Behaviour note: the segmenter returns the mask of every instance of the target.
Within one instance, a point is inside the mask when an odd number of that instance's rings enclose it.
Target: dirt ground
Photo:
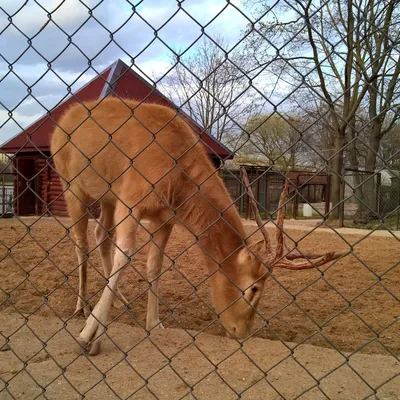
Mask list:
[[[255,324],[255,328],[263,326],[255,335],[263,338],[328,347],[334,346],[342,351],[360,351],[364,353],[400,354],[400,265],[400,242],[394,238],[373,236],[367,237],[347,235],[342,239],[337,234],[317,230],[300,241],[300,249],[320,251],[353,249],[353,253],[328,268],[322,274],[317,270],[295,271],[277,269],[268,280],[258,310],[268,321],[268,327],[259,318]],[[50,316],[71,317],[76,305],[78,279],[77,262],[73,243],[62,225],[68,226],[70,220],[45,218],[38,220],[28,218],[20,221],[13,219],[0,221],[1,257],[5,257],[0,264],[0,283],[3,299],[1,308],[28,314]],[[162,303],[160,310],[165,327],[190,329],[215,334],[223,333],[210,308],[206,270],[191,237],[184,229],[177,226],[174,230],[166,251],[169,258],[164,263],[165,272],[161,279],[160,295]],[[146,260],[147,246],[137,254],[135,262],[126,269],[121,280],[121,290],[131,303],[130,313],[113,310],[112,317],[117,321],[138,327],[144,323],[147,303]],[[90,255],[89,290],[93,297],[90,303],[95,304],[105,283],[98,251],[94,250]],[[288,234],[297,240],[305,236],[306,232],[298,229],[288,230]],[[148,241],[148,234],[140,229],[137,246],[141,247]],[[96,222],[91,221],[89,236],[91,248],[95,247],[93,231]],[[247,226],[249,231],[255,230],[254,226]]]
[[[325,399],[346,400],[366,399],[397,400],[400,395],[400,363],[391,356],[358,354],[348,356],[347,364],[345,357],[334,350],[308,345],[295,346],[294,344],[257,338],[252,338],[241,347],[236,341],[223,337],[179,329],[155,330],[148,338],[142,329],[119,323],[112,324],[103,345],[103,352],[95,358],[77,354],[75,338],[83,322],[75,318],[64,324],[59,318],[33,315],[26,319],[8,310],[0,312],[0,325],[6,335],[13,333],[10,344],[11,350],[0,352],[0,400],[20,399],[57,400],[81,399],[96,400],[126,398],[138,400],[173,399],[196,399],[203,400],[240,398],[246,400],[271,400],[300,398],[304,400],[321,400]],[[292,347],[294,356],[289,355]]]
[[[400,243],[396,238],[385,236],[339,235],[322,229],[306,236],[308,228],[291,227],[289,220],[287,234],[300,242],[300,249],[319,251],[352,249],[352,254],[320,272],[316,270],[298,271],[276,270],[268,280],[258,310],[268,321],[268,327],[258,318],[255,328],[263,326],[250,341],[250,356],[259,363],[263,372],[290,354],[281,341],[293,344],[296,361],[306,351],[306,366],[316,378],[335,369],[345,358],[332,347],[351,355],[351,360],[359,360],[360,372],[365,373],[372,387],[378,387],[391,377],[398,376],[381,387],[382,399],[400,399],[400,374],[397,360],[400,352],[400,265]],[[20,394],[14,398],[33,398],[40,393],[27,372],[19,372],[17,364],[29,358],[29,365],[47,385],[54,380],[49,387],[56,395],[42,398],[80,398],[68,383],[70,374],[79,383],[81,392],[89,390],[100,378],[101,373],[83,356],[71,362],[73,339],[63,327],[62,318],[71,333],[76,334],[85,321],[80,317],[71,318],[76,304],[78,276],[74,245],[67,233],[69,220],[23,218],[0,221],[1,258],[0,269],[0,329],[4,336],[11,336],[11,351],[0,352],[0,379],[0,399],[12,398],[1,386],[1,376]],[[179,353],[173,360],[181,360],[181,368],[192,378],[209,364],[195,346],[182,350],[190,337],[184,330],[200,332],[211,357],[223,357],[237,342],[222,337],[223,332],[210,309],[206,270],[189,234],[182,228],[176,226],[166,250],[168,257],[164,264],[164,274],[161,280],[161,315],[165,327],[171,328],[154,334],[167,350]],[[148,289],[145,268],[148,234],[140,229],[137,245],[142,248],[122,277],[120,289],[131,302],[129,313],[112,310],[110,330],[122,332],[125,349],[132,347],[144,333],[139,327],[144,324]],[[291,357],[269,371],[270,383],[262,379],[255,389],[249,389],[243,398],[256,399],[294,398],[316,383]],[[325,394],[329,398],[342,399],[367,398],[370,389],[348,366],[344,366],[321,381],[330,388]],[[101,383],[87,393],[87,398],[114,398],[119,370],[143,365],[137,360],[129,367],[129,357],[114,368],[112,363],[123,354],[110,342],[99,359],[102,372],[108,365],[107,379],[116,385]],[[226,365],[226,377],[233,380],[230,387],[240,392],[262,377],[241,351],[219,366]],[[174,375],[173,362],[162,372],[157,372],[158,398],[186,398],[187,385]],[[105,281],[102,275],[100,258],[95,246],[93,231],[95,222],[90,222],[89,242],[94,251],[90,254],[89,285],[93,306],[98,299]],[[221,376],[214,372],[195,387],[194,398],[235,398],[235,392],[221,384]],[[150,357],[146,374],[161,360],[148,339],[136,357]],[[50,342],[58,343],[56,354],[63,360],[57,368],[46,351],[53,355]],[[119,388],[124,396],[142,381],[133,379]],[[322,399],[325,395],[318,389],[311,389],[302,399]],[[133,398],[152,398],[151,390],[143,388]],[[67,372],[61,377],[52,370],[67,365]],[[36,335],[47,342],[47,348],[40,347]],[[15,346],[21,346],[22,358],[18,350],[19,361],[14,354]],[[24,327],[21,315],[29,316],[29,323]],[[97,373],[81,374],[85,369],[92,369]],[[146,352],[147,345],[155,351],[149,356]],[[217,388],[222,388],[219,397],[215,395]],[[113,354],[106,354],[110,348],[114,348]],[[250,233],[255,227],[246,225]],[[169,387],[172,381],[174,386],[172,393]],[[161,357],[167,365],[169,360]]]

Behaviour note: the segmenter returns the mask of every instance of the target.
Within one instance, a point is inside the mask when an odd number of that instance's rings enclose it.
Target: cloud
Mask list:
[[[42,116],[42,113],[27,116],[18,112],[19,111],[15,111],[10,115],[5,109],[0,109],[0,143],[7,141],[12,137],[17,134],[21,131],[21,127],[27,127]]]
[[[94,0],[40,0],[26,3],[22,0],[2,0],[1,5],[5,12],[0,11],[0,30],[5,29],[0,35],[0,110],[3,119],[9,109],[13,109],[17,120],[24,127],[40,114],[64,98],[68,93],[69,85],[74,91],[119,58],[131,65],[133,60],[145,76],[157,79],[167,72],[173,52],[168,48],[184,50],[191,46],[201,35],[203,25],[211,37],[221,34],[233,45],[239,38],[247,22],[232,5],[227,5],[226,0],[194,0],[179,7],[175,0],[147,0],[134,7],[125,0],[105,0],[101,2]],[[9,122],[0,129],[0,142],[19,132],[14,123]]]
[[[70,0],[63,2],[56,0],[42,0],[38,3],[34,2],[30,2],[22,6],[23,2],[13,1],[6,1],[2,6],[6,13],[12,16],[12,23],[26,34],[30,36],[38,32],[43,25],[49,21],[48,15],[50,14],[52,19],[64,30],[74,29],[85,21],[88,17],[88,8],[93,7],[96,3],[92,0],[86,0],[87,8],[78,0]],[[6,19],[6,14],[3,14],[1,19],[3,27]],[[15,34],[19,29],[10,31]]]

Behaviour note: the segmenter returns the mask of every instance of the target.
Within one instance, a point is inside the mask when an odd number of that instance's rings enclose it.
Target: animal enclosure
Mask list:
[[[286,177],[289,181],[289,201],[286,202],[285,209],[285,215],[292,218],[305,217],[302,206],[312,204],[314,209],[314,216],[321,216],[329,214],[330,204],[330,175],[323,172],[297,171],[282,171],[269,167],[258,167],[245,165],[240,168],[245,168],[250,179],[252,190],[255,196],[260,214],[266,219],[274,216],[274,211],[278,209],[279,200]],[[241,215],[248,219],[253,215],[250,205],[249,198],[244,189],[242,173],[238,168],[232,169],[227,168],[221,170],[221,175],[224,182]]]
[[[271,373],[271,381],[276,389],[285,393],[291,399],[313,384],[312,380],[306,384],[300,368],[301,381],[294,388],[287,384],[287,374],[284,347],[277,353],[275,347],[282,341],[291,345],[302,362],[308,345],[324,354],[326,348],[328,358],[333,360],[334,354],[361,354],[363,365],[384,365],[389,354],[400,354],[400,330],[396,321],[400,312],[399,297],[400,273],[394,268],[387,272],[388,265],[394,265],[400,256],[400,249],[395,238],[388,236],[374,236],[360,242],[361,234],[346,234],[343,238],[329,230],[317,230],[301,242],[301,249],[328,251],[333,245],[339,249],[346,249],[347,243],[354,244],[354,254],[325,269],[323,274],[314,270],[294,272],[278,269],[269,280],[259,306],[260,313],[268,320],[267,328],[259,318],[255,323],[258,330],[252,342],[247,343],[249,356]],[[22,354],[48,359],[42,344],[48,342],[50,355],[57,352],[52,337],[63,331],[62,325],[52,326],[56,321],[67,321],[74,326],[83,326],[83,318],[72,318],[78,287],[78,265],[74,257],[74,245],[63,226],[68,226],[68,219],[61,218],[58,222],[51,218],[25,218],[20,221],[11,219],[1,221],[2,240],[7,247],[18,243],[13,249],[13,258],[8,257],[2,261],[0,271],[1,288],[10,295],[3,302],[1,316],[9,320],[15,312],[28,318],[28,326],[35,332],[48,322],[52,327],[47,333],[40,334],[34,350],[21,349]],[[259,399],[274,395],[258,382],[259,378],[251,363],[242,371],[243,361],[232,342],[224,344],[230,351],[216,356],[215,350],[203,348],[213,341],[206,335],[211,334],[224,341],[225,332],[210,309],[211,304],[206,279],[207,271],[198,258],[198,251],[193,246],[193,237],[183,228],[175,230],[165,252],[171,260],[164,263],[160,293],[162,322],[172,337],[162,344],[178,355],[179,375],[192,384],[204,377],[204,382],[198,384],[198,397],[203,398],[218,393],[229,398],[233,395],[229,389],[219,392],[221,383],[207,376],[209,370],[202,364],[209,358],[217,364],[227,357],[225,364],[228,369],[223,378],[252,398]],[[140,333],[145,325],[148,284],[146,280],[147,245],[138,253],[134,263],[125,270],[120,286],[121,290],[132,303],[129,312],[112,310],[110,330],[116,335],[121,331],[126,335],[123,347],[117,336],[104,346],[115,364],[121,351],[133,347],[129,352],[139,364],[149,357],[162,366],[162,355],[149,343],[147,353],[143,353]],[[369,392],[362,378],[379,384],[400,370],[400,364],[392,363],[392,370],[368,372],[355,363],[355,367],[362,379],[343,367],[339,369],[328,392],[334,398],[357,397],[357,393],[339,387],[333,383],[343,379],[362,393]],[[92,220],[89,227],[90,250],[89,287],[92,306],[99,299],[104,282],[93,232],[95,224]],[[98,388],[89,389],[97,380],[97,373],[92,365],[94,360],[84,367],[91,371],[82,382],[75,374],[79,372],[71,365],[71,379],[76,390],[95,396]],[[152,377],[150,388],[155,388],[155,397],[176,398],[183,391],[179,377],[169,392],[163,385],[165,377],[163,370]],[[10,392],[16,394],[15,384],[22,379],[29,393],[38,393],[37,385],[19,373],[16,366],[15,371],[4,373],[2,377],[10,381]],[[114,397],[113,391],[126,394],[138,390],[144,383],[135,377],[135,384],[120,387],[110,371],[110,386],[104,389]],[[201,367],[193,376],[183,373],[187,361],[185,353],[197,357]],[[44,361],[42,370],[39,363],[30,373],[44,385],[53,386],[51,377],[46,375],[43,368],[47,368]],[[181,332],[203,332],[195,336],[206,356],[200,354],[191,339],[174,332],[174,327]],[[11,325],[3,325],[2,334],[6,337],[25,325],[15,320]],[[256,357],[254,348],[260,339],[270,344],[267,353]],[[303,238],[308,230],[294,227],[286,232],[295,239]],[[395,399],[399,387],[396,383],[381,390],[389,397]],[[127,364],[120,372],[129,381],[134,373]],[[138,245],[142,246],[149,238],[143,228],[139,233]],[[145,399],[151,397],[149,393],[140,391],[134,397]],[[60,343],[69,342],[73,348],[74,340],[68,333]],[[323,367],[317,361],[315,372],[321,368],[327,372],[336,367]],[[69,384],[58,378],[64,388],[64,393],[70,393]],[[286,378],[281,380],[274,378],[274,369]],[[247,229],[251,233],[257,227],[249,222]],[[239,376],[232,375],[229,368],[237,368]],[[148,369],[143,375],[150,376],[155,372]],[[302,365],[309,369],[315,360]],[[17,332],[13,346],[19,346]],[[30,233],[26,232],[26,225],[31,226]],[[378,284],[375,276],[383,276]],[[105,366],[101,361],[99,369],[104,370]],[[337,360],[335,366],[340,365],[343,361]],[[155,341],[161,340],[158,332]],[[53,390],[58,393],[59,384]],[[66,356],[60,356],[61,363]]]
[[[400,390],[400,2],[396,0],[265,1],[253,0],[62,0],[4,1],[0,1],[0,400],[399,400]]]
[[[315,270],[296,272],[278,270],[274,273],[276,279],[269,279],[261,304],[261,312],[269,321],[268,328],[261,329],[257,336],[275,340],[275,334],[284,341],[300,343],[304,341],[324,347],[330,347],[330,342],[343,351],[354,351],[375,337],[372,330],[378,331],[387,325],[394,322],[400,311],[395,297],[399,296],[400,274],[395,268],[383,277],[380,284],[376,284],[374,276],[382,274],[388,265],[394,265],[400,254],[400,247],[396,246],[396,239],[386,236],[369,238],[359,244],[360,234],[344,236],[345,241],[355,244],[355,254],[334,264],[326,270],[323,277]],[[49,218],[39,219],[27,218],[22,221],[33,226],[28,235],[22,223],[15,220],[1,220],[2,236],[5,246],[17,243],[14,253],[14,261],[10,259],[2,262],[0,276],[5,292],[13,291],[4,306],[14,306],[24,314],[38,313],[47,316],[57,315],[68,319],[73,313],[75,305],[70,299],[78,292],[78,264],[73,258],[74,246],[62,225],[68,226],[68,219],[61,219],[59,223]],[[172,261],[165,261],[161,281],[161,313],[166,326],[221,334],[225,334],[211,311],[206,279],[207,272],[193,245],[194,237],[184,229],[178,228],[173,234],[165,252]],[[122,286],[132,304],[132,316],[123,313],[118,321],[139,327],[145,320],[148,283],[145,278],[145,268],[148,245],[137,254],[135,262],[123,273]],[[94,266],[89,269],[91,301],[95,305],[104,284],[101,268],[101,263],[94,238],[94,222],[90,222],[90,262]],[[301,250],[312,250],[316,247],[328,251],[333,245],[340,250],[346,249],[346,242],[336,234],[325,230],[318,230],[302,241]],[[381,338],[385,348],[373,341],[361,351],[367,353],[386,354],[388,350],[400,352],[400,325],[394,324]],[[295,239],[303,238],[305,230],[287,229],[288,233]],[[140,229],[138,246],[142,247],[148,240],[146,230]],[[352,303],[352,309],[342,313],[348,306],[342,295]],[[315,331],[318,326],[323,326],[322,332],[329,341]],[[256,231],[256,225],[247,225],[248,232]],[[42,249],[50,249],[48,258]],[[369,260],[369,269],[364,266],[365,260]],[[113,317],[121,313],[114,310]],[[293,294],[298,294],[294,303]],[[366,324],[359,318],[366,318]],[[25,273],[18,265],[24,266]],[[45,275],[48,279],[40,279]]]

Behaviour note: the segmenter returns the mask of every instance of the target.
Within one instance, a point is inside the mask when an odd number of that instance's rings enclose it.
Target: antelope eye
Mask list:
[[[258,290],[258,288],[254,286],[255,287],[251,287],[253,288],[251,289],[253,293],[256,293]]]

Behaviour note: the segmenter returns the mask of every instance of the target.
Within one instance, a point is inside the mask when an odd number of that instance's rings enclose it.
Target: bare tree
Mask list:
[[[303,122],[300,117],[288,115],[281,116],[276,114],[270,115],[256,115],[250,118],[245,128],[244,137],[250,137],[241,152],[242,158],[246,155],[254,158],[254,156],[263,161],[285,171],[293,170],[299,167],[304,168],[310,166],[307,159],[304,156],[304,144],[299,133],[302,129]]]
[[[379,160],[385,160],[384,165],[393,170],[400,170],[400,124],[395,124],[387,133],[382,140],[381,145],[379,152],[379,156],[380,156],[378,162],[379,166],[383,166],[383,162],[379,162]]]
[[[251,89],[245,71],[245,60],[240,49],[228,52],[226,41],[220,37],[214,42],[207,38],[202,39],[192,52],[186,56],[176,56],[171,60],[172,72],[165,78],[161,84],[165,93],[166,93],[187,111],[191,118],[197,121],[218,140],[226,144],[235,141],[243,126],[246,122],[247,116],[257,107],[255,95],[249,96]]]
[[[368,106],[369,111],[368,132],[367,138],[369,150],[366,159],[366,168],[374,170],[381,140],[398,118],[398,79],[400,71],[399,45],[400,40],[398,0],[380,2],[373,0],[333,0],[329,2],[294,0],[283,3],[280,13],[268,14],[273,17],[262,19],[258,28],[264,35],[254,34],[251,43],[260,68],[272,75],[286,80],[287,92],[300,86],[320,101],[325,101],[333,135],[333,153],[330,159],[330,166],[333,173],[332,186],[332,202],[334,207],[340,203],[340,186],[343,172],[345,150],[349,150],[352,162],[356,162],[357,142],[357,114],[362,107]],[[269,10],[267,1],[248,0],[247,4],[265,13]],[[272,51],[271,42],[280,49],[278,55]],[[338,215],[338,207],[331,212],[335,219]],[[267,34],[269,41],[264,40]]]

